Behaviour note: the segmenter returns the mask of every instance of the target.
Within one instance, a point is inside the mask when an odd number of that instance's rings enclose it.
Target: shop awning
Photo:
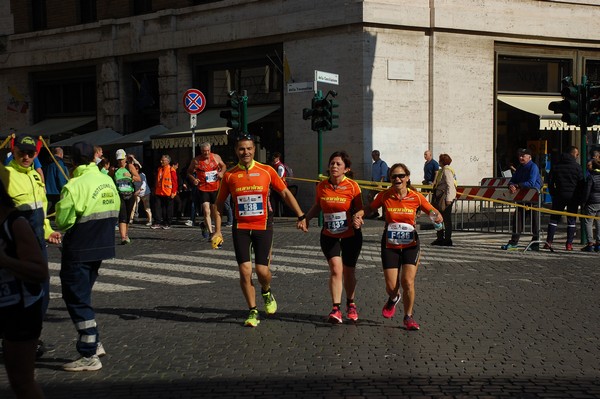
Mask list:
[[[166,127],[162,125],[157,125],[135,132],[121,136],[113,141],[104,144],[107,145],[118,145],[122,146],[133,145],[138,145],[150,142],[152,136],[159,135],[168,131]]]
[[[121,134],[109,128],[106,128],[79,135],[74,136],[67,139],[56,142],[50,144],[51,147],[66,147],[71,146],[76,143],[80,141],[84,141],[88,142],[93,145],[104,145],[122,136]]]
[[[227,145],[227,135],[230,128],[225,125],[227,121],[220,117],[220,112],[226,109],[212,109],[197,115],[197,124],[194,130],[196,145],[204,141],[209,142],[214,145]],[[189,122],[185,123],[162,134],[152,137],[152,149],[168,148],[192,147],[192,133]],[[252,106],[248,107],[248,122],[249,124],[259,120],[279,109],[280,105],[265,105],[261,106]]]
[[[549,103],[553,101],[562,101],[562,96],[526,95],[498,95],[498,100],[499,100],[508,105],[526,112],[536,115],[540,118],[539,130],[579,130],[579,127],[573,125],[569,125],[562,121],[561,120],[561,114],[555,114],[550,110],[548,108]],[[598,130],[600,126],[589,127],[590,130]]]
[[[46,119],[35,124],[21,129],[15,129],[15,133],[20,134],[28,134],[34,136],[41,136],[48,137],[59,134],[68,132],[92,122],[96,120],[96,116],[88,116],[84,117],[58,118]]]

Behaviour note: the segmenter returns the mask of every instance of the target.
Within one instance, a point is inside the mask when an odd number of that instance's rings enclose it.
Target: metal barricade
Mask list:
[[[513,195],[507,187],[487,186],[481,186],[458,186],[457,191],[457,199],[454,205],[452,222],[454,230],[461,231],[471,231],[491,233],[511,234],[515,223],[518,205],[531,206],[541,209],[542,199],[539,190],[531,189],[522,189]],[[523,234],[532,234],[532,216],[538,218],[540,228],[541,230],[541,216],[539,212],[535,212],[527,208],[523,214]]]

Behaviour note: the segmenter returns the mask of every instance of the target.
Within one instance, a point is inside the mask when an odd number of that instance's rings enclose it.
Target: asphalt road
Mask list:
[[[365,240],[357,271],[359,322],[332,326],[325,320],[330,308],[327,265],[319,247],[319,230],[314,224],[307,235],[295,230],[292,218],[276,221],[272,288],[280,309],[268,319],[261,310],[261,323],[256,329],[242,327],[247,311],[239,286],[230,233],[226,230],[224,248],[213,251],[197,229],[181,226],[165,231],[134,224],[131,230],[132,245],[117,247],[118,259],[104,262],[93,298],[102,341],[108,353],[99,372],[64,373],[60,365],[77,357],[75,346],[76,333],[59,295],[59,249],[49,247],[52,298],[42,337],[56,349],[38,361],[37,376],[48,398],[377,398],[517,397],[522,398],[600,398],[600,297],[598,288],[600,253],[570,252],[508,252],[498,249],[508,236],[455,232],[455,247],[432,247],[433,231],[422,231],[422,263],[417,274],[415,318],[421,325],[421,331],[405,331],[400,316],[388,321],[380,315],[386,297],[379,257],[380,221],[368,221],[364,231]],[[0,377],[0,398],[12,398],[4,373]]]

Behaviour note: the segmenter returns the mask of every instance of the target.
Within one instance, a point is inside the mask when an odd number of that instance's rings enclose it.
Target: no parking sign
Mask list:
[[[185,109],[189,114],[194,115],[201,113],[204,109],[206,105],[206,99],[204,95],[201,91],[197,89],[191,88],[186,91],[183,97],[183,104]]]

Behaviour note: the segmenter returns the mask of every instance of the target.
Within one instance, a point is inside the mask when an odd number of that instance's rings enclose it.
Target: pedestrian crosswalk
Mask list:
[[[175,254],[162,252],[159,246],[156,253],[145,253],[132,256],[126,259],[114,259],[103,261],[100,276],[94,287],[95,292],[115,293],[141,290],[163,285],[178,286],[188,286],[213,283],[219,279],[237,280],[239,276],[234,250],[224,250],[200,249]],[[421,264],[430,265],[441,262],[475,265],[482,262],[513,262],[517,256],[590,256],[579,251],[556,253],[550,255],[549,251],[523,253],[522,251],[509,252],[499,250],[501,244],[505,243],[508,238],[504,235],[489,235],[478,233],[455,233],[453,247],[436,247],[429,244],[434,238],[434,232],[424,232],[420,234],[422,242]],[[328,274],[328,267],[318,242],[313,245],[290,245],[273,248],[271,268],[276,277],[287,274],[294,275],[305,275]],[[362,269],[380,268],[380,234],[364,234],[364,240],[358,267]],[[49,265],[52,271],[51,284],[53,293],[60,292],[59,263],[52,261]],[[59,293],[52,296],[59,297]]]

